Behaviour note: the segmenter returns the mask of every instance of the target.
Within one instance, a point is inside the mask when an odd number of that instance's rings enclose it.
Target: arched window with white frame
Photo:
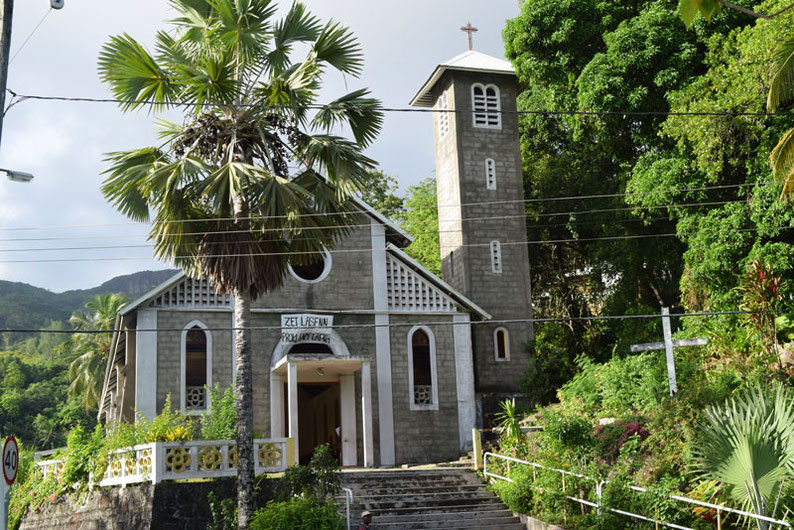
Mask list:
[[[479,83],[472,84],[472,93],[473,125],[478,128],[486,128],[501,129],[501,110],[500,95],[498,87],[492,84],[486,85]]]
[[[494,353],[496,361],[510,361],[510,354],[509,333],[507,329],[503,327],[499,327],[494,330]]]
[[[194,412],[202,412],[208,410],[209,400],[207,388],[212,386],[212,336],[207,326],[199,320],[193,320],[182,331],[181,337],[180,386],[180,402],[181,408],[189,413]]]
[[[498,240],[494,240],[490,242],[490,247],[492,266],[492,273],[502,274],[502,262],[501,245]]]
[[[409,401],[411,410],[438,410],[438,396],[436,366],[436,349],[434,335],[430,329],[425,326],[415,326],[408,332],[408,365]]]
[[[495,160],[491,158],[487,158],[485,161],[485,165],[486,187],[489,190],[497,190],[496,175],[496,167]]]

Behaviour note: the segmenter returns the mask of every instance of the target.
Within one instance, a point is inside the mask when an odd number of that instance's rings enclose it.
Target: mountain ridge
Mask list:
[[[83,307],[87,301],[99,294],[107,293],[122,294],[132,301],[173,276],[177,271],[170,268],[156,271],[141,271],[112,278],[93,288],[71,290],[58,293],[21,282],[0,281],[0,331],[12,329],[34,330],[46,327],[53,321],[67,321],[72,312]],[[31,336],[35,333],[7,333],[6,343],[13,343]]]

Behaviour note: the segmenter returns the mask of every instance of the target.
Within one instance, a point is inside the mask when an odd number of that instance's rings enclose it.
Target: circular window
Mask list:
[[[289,264],[289,271],[294,277],[300,281],[310,283],[316,283],[321,281],[329,274],[331,267],[331,254],[326,250],[321,254],[316,256],[316,258],[307,264],[297,265]]]

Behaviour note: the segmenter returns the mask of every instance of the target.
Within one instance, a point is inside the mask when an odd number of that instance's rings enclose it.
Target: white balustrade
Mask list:
[[[155,484],[165,480],[218,478],[236,476],[237,472],[237,451],[236,442],[232,440],[216,441],[156,442],[113,451],[108,456],[108,466],[98,486],[125,486],[131,484],[150,482]],[[255,474],[283,472],[288,467],[287,452],[288,437],[275,439],[254,439]],[[60,477],[63,467],[64,459],[36,462],[45,478],[55,473]]]

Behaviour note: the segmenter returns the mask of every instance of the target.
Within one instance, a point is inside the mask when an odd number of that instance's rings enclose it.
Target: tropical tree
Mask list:
[[[98,405],[101,395],[104,370],[110,349],[112,337],[110,333],[79,333],[72,338],[72,349],[80,354],[69,366],[68,375],[70,382],[69,391],[72,396],[81,396],[83,405],[88,410]],[[88,301],[84,309],[73,312],[69,320],[74,330],[81,331],[109,330],[113,328],[117,313],[127,304],[128,300],[123,295],[113,294],[101,294]]]
[[[253,427],[249,320],[251,301],[282,284],[288,263],[310,263],[323,248],[334,246],[352,222],[349,197],[375,163],[361,153],[378,134],[383,120],[379,102],[361,88],[317,108],[322,75],[329,69],[357,78],[364,62],[360,46],[349,29],[334,21],[323,23],[297,1],[279,21],[272,0],[169,0],[177,14],[168,31],[158,32],[153,54],[128,35],[113,36],[100,52],[99,71],[126,112],[148,107],[153,114],[183,105],[186,110],[184,124],[158,119],[161,146],[111,153],[102,192],[120,211],[135,221],[151,221],[150,235],[157,257],[175,263],[189,274],[204,276],[218,292],[234,296],[238,465],[238,526],[247,529],[253,510]],[[308,52],[297,62],[292,57],[296,45]],[[349,125],[352,141],[334,131]]]
[[[705,419],[698,429],[691,450],[694,466],[706,479],[716,481],[726,487],[734,500],[757,515],[774,518],[785,482],[791,480],[794,466],[794,398],[789,390],[777,384],[770,392],[752,388],[722,405],[711,406],[705,412]],[[757,520],[759,530],[766,530],[771,524],[762,520]]]

